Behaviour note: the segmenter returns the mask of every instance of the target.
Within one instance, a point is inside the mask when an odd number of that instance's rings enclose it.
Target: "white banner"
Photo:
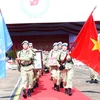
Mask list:
[[[57,22],[73,22],[82,21],[86,21],[94,7],[97,6],[97,7],[94,12],[93,15],[95,21],[100,21],[100,0],[0,0],[0,7],[6,23],[8,24],[11,23],[40,23]]]

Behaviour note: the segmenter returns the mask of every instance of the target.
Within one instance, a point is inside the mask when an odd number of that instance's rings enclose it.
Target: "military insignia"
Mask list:
[[[35,18],[40,17],[46,13],[48,11],[49,7],[49,0],[20,0],[20,5],[21,11],[29,17],[31,18],[34,17]]]

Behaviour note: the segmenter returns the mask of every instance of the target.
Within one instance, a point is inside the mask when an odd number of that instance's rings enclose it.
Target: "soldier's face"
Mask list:
[[[48,51],[46,51],[45,54],[48,54]]]
[[[64,51],[68,50],[67,49],[67,46],[63,46],[62,49]]]
[[[54,46],[54,50],[58,50],[58,46]]]
[[[29,47],[27,43],[24,43],[23,45],[23,49],[25,49],[25,50],[29,48],[27,47]]]
[[[60,50],[62,47],[62,45],[59,44],[58,47]]]

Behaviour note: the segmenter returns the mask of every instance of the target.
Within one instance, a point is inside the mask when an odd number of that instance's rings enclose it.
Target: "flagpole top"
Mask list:
[[[96,6],[95,6],[92,12],[93,14],[94,10],[98,7]]]

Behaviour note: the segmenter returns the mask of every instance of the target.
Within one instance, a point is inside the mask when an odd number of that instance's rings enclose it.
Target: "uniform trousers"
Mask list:
[[[25,67],[21,66],[21,72],[22,84],[22,88],[26,89],[26,87],[27,85],[29,90],[30,89],[33,87],[33,77],[34,75],[32,67],[34,66],[31,65],[29,66],[23,66]]]
[[[93,79],[97,79],[98,81],[98,73],[91,68],[90,69],[91,73],[90,71],[90,78]]]
[[[62,82],[65,83],[64,86],[64,88],[72,88],[73,86],[72,82],[73,84],[72,79],[73,81],[73,68],[72,68],[70,69],[69,69],[65,71],[63,71],[65,70],[61,71],[60,78],[60,80],[64,81]]]

